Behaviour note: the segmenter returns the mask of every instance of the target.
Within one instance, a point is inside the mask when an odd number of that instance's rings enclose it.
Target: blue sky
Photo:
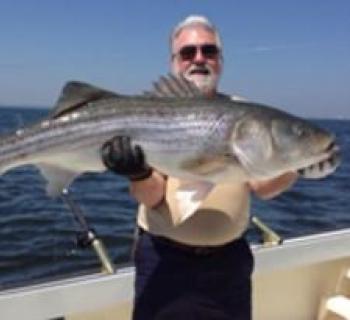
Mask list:
[[[0,5],[0,105],[53,106],[64,83],[74,79],[88,82],[122,93],[137,94],[150,87],[152,82],[160,75],[168,72],[168,39],[171,28],[189,14],[205,14],[216,24],[222,35],[224,46],[225,69],[220,85],[221,91],[238,94],[252,100],[273,105],[297,115],[324,118],[350,117],[350,0],[289,1],[277,0],[253,1],[206,0],[196,1],[148,1],[62,0],[58,1],[38,0],[1,0]]]

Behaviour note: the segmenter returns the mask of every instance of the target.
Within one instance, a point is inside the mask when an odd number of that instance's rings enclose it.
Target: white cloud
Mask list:
[[[260,44],[244,48],[238,51],[251,52],[259,53],[262,52],[269,52],[279,50],[299,49],[307,47],[314,45],[310,43],[309,44],[305,43],[299,43],[301,44],[294,43],[296,44],[274,44],[270,45]]]

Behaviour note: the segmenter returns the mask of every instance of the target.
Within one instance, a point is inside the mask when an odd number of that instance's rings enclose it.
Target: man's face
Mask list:
[[[173,43],[172,54],[172,72],[177,76],[181,75],[190,81],[193,81],[202,92],[207,95],[211,95],[215,93],[221,71],[221,54],[216,42],[215,34],[200,26],[192,26],[194,27],[185,28],[178,34]]]

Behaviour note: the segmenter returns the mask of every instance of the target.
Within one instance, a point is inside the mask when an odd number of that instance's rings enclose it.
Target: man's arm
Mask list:
[[[140,181],[131,181],[130,186],[130,192],[133,197],[139,202],[145,205],[146,207],[151,208],[156,206],[161,203],[164,198],[165,194],[166,182],[166,178],[161,174],[153,169],[152,175],[148,178]]]
[[[154,207],[162,201],[165,195],[165,191],[166,181],[165,177],[155,170],[150,178],[140,181],[131,182],[130,189],[131,193],[135,198],[137,200],[148,207]],[[298,178],[298,174],[295,172],[288,172],[278,177],[273,179],[261,181],[251,181],[248,183],[251,190],[258,196],[263,199],[269,199],[274,197],[291,187],[295,183]]]
[[[130,194],[139,202],[150,208],[156,206],[164,199],[166,187],[166,177],[149,167],[145,159],[142,149],[138,146],[132,146],[128,137],[115,137],[106,143],[102,148],[102,160],[108,169],[118,174],[124,175],[130,179]],[[260,198],[267,199],[272,198],[288,188],[296,181],[298,174],[293,172],[289,172],[276,178],[264,181],[250,181],[248,184],[251,190],[257,194]]]
[[[296,172],[287,172],[279,177],[267,180],[254,181],[250,181],[248,184],[251,190],[259,197],[263,199],[270,199],[276,196],[289,188],[297,181],[298,175]]]

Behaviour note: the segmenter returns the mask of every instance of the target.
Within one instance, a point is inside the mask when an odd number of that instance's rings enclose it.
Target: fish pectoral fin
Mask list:
[[[47,164],[39,164],[37,166],[47,182],[46,189],[47,194],[51,197],[59,197],[63,189],[68,187],[72,182],[81,172],[78,172],[62,168],[53,165]]]
[[[193,215],[214,187],[214,183],[199,181],[194,182],[182,182],[175,193],[175,197],[179,211],[179,213],[175,216],[172,215],[172,219],[175,225],[177,225],[183,222]]]

